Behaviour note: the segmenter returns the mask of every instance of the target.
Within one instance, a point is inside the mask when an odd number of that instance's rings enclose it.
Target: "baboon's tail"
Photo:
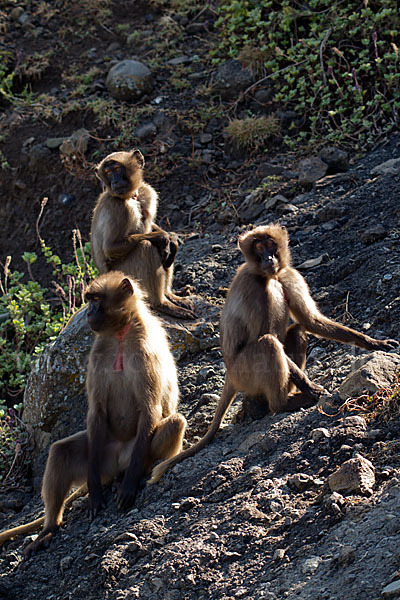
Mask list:
[[[44,524],[45,516],[20,526],[13,528],[7,530],[0,533],[0,547],[7,541],[11,539],[20,535],[27,534],[37,530]],[[76,499],[81,496],[87,493],[87,486],[85,483],[72,493],[66,500],[64,506],[67,507]]]
[[[158,482],[164,473],[183,460],[196,454],[208,444],[214,437],[218,430],[225,415],[233,401],[237,390],[233,387],[226,374],[224,385],[221,396],[218,403],[214,417],[207,432],[201,440],[189,448],[173,457],[162,462],[154,467],[148,484],[152,484]]]

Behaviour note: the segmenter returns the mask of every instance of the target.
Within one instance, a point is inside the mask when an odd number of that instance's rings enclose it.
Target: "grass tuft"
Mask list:
[[[273,115],[268,116],[254,117],[250,117],[243,119],[235,119],[231,121],[225,129],[225,131],[234,144],[240,149],[252,151],[258,151],[265,149],[267,142],[273,138],[281,137],[281,127],[278,118]]]

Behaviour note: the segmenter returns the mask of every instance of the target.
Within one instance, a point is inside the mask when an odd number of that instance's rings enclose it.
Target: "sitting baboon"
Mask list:
[[[213,420],[206,435],[197,443],[180,454],[156,466],[153,470],[151,482],[155,482],[170,468],[185,458],[194,455],[213,439],[237,392],[241,391],[250,397],[263,398],[270,411],[274,413],[312,406],[326,391],[309,380],[303,371],[306,362],[307,332],[317,336],[350,344],[369,350],[390,350],[399,344],[394,340],[377,340],[331,320],[320,312],[310,294],[308,286],[301,274],[292,267],[287,229],[276,224],[268,226],[261,226],[239,237],[239,247],[246,261],[239,267],[231,285],[221,315],[220,334],[222,351],[226,367],[225,383]],[[289,327],[289,314],[295,322]],[[294,385],[301,391],[292,393]]]
[[[177,412],[178,390],[176,366],[161,321],[148,309],[139,285],[131,278],[120,272],[113,271],[93,281],[85,295],[89,304],[87,316],[89,325],[96,334],[90,354],[86,382],[88,400],[87,429],[52,444],[47,462],[42,485],[42,495],[45,506],[44,526],[37,539],[28,545],[24,553],[27,558],[43,547],[47,547],[61,524],[66,497],[73,486],[88,486],[90,517],[95,517],[102,506],[102,485],[122,473],[122,479],[117,492],[117,504],[119,508],[128,507],[134,502],[140,479],[157,460],[169,458],[180,451],[186,424],[185,418]],[[34,530],[42,523],[37,521],[0,533],[0,544],[17,535]]]
[[[107,156],[97,167],[97,174],[106,189],[98,198],[93,215],[91,234],[92,254],[96,266],[101,274],[113,270],[119,270],[137,279],[142,286],[152,307],[158,311],[177,318],[188,319],[195,318],[191,300],[177,296],[171,290],[173,275],[173,263],[178,247],[176,240],[154,223],[158,204],[157,192],[143,180],[144,157],[138,149],[127,152],[116,152]]]

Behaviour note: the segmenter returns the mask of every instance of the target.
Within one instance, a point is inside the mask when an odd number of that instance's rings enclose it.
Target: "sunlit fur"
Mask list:
[[[138,191],[143,182],[143,173],[144,159],[140,152],[136,150],[133,150],[129,152],[116,152],[109,155],[98,164],[96,168],[96,173],[101,181],[104,183],[111,195],[124,199],[129,198]],[[119,163],[125,167],[128,181],[130,185],[129,191],[122,195],[116,193],[110,188],[109,181],[105,172],[106,164],[112,161]]]
[[[98,198],[93,214],[91,234],[92,254],[95,263],[101,274],[109,271],[108,262],[110,258],[112,244],[117,240],[126,240],[131,234],[146,234],[150,233],[156,218],[158,203],[158,196],[155,190],[143,181],[143,173],[141,163],[137,158],[135,151],[130,152],[117,152],[109,155],[97,166],[97,174],[106,186],[106,190]],[[104,172],[105,165],[111,160],[118,161],[125,168],[131,184],[130,193],[123,197],[117,196],[112,190],[107,177]],[[120,258],[113,267],[118,270],[122,270],[128,274],[132,275],[141,281],[147,291],[147,286],[150,286],[150,295],[153,291],[151,282],[152,278],[146,276],[147,264],[141,268],[141,260],[136,260],[135,271],[128,271],[124,266],[123,260],[129,256],[129,247],[121,254]],[[157,270],[161,265],[159,256],[152,257],[151,249],[144,254],[149,254],[147,260],[151,262],[150,268]],[[152,248],[154,252],[158,254],[156,248]],[[135,272],[136,270],[145,272]]]
[[[93,214],[91,233],[92,256],[96,266],[101,274],[114,270],[122,271],[139,281],[152,307],[159,311],[177,318],[194,318],[193,306],[190,300],[176,296],[172,291],[173,265],[164,270],[159,251],[155,245],[157,238],[166,238],[170,236],[155,224],[158,202],[158,196],[153,187],[143,181],[143,157],[137,149],[130,152],[118,152],[110,154],[98,165],[97,172],[106,187],[105,191],[99,196]],[[104,167],[110,160],[119,162],[125,169],[131,185],[129,194],[118,196],[111,190],[110,183],[104,172]]]
[[[262,240],[268,237],[272,238],[278,246],[278,250],[277,254],[279,261],[280,269],[287,267],[291,265],[291,256],[289,248],[289,238],[287,230],[278,224],[273,224],[266,226],[260,226],[250,231],[243,233],[239,238],[238,245],[247,263],[249,269],[253,274],[264,276],[265,274],[254,259],[254,254],[253,247],[256,240]]]
[[[87,429],[52,444],[43,479],[42,494],[45,506],[45,518],[44,527],[38,538],[26,548],[25,555],[30,555],[48,544],[61,523],[65,500],[72,487],[88,483],[91,512],[95,517],[101,506],[101,484],[112,480],[117,474],[125,471],[117,501],[119,507],[126,507],[133,502],[138,488],[140,477],[146,473],[157,460],[170,458],[181,450],[186,421],[177,411],[179,394],[176,367],[162,323],[147,307],[138,283],[121,272],[111,272],[100,277],[91,284],[87,291],[89,298],[94,295],[97,302],[104,302],[105,327],[96,336],[90,353],[86,382],[88,402]],[[123,340],[123,369],[115,370],[115,359],[120,349],[120,341],[114,336],[128,323],[132,323]]]
[[[236,395],[240,391],[251,397],[262,397],[271,412],[279,412],[312,406],[324,392],[323,388],[312,383],[304,373],[307,345],[307,332],[321,337],[355,345],[368,350],[389,350],[398,345],[395,340],[376,340],[333,321],[322,314],[312,298],[307,284],[301,274],[291,266],[287,230],[275,224],[264,227],[258,227],[241,235],[239,239],[239,245],[246,262],[239,267],[231,284],[221,316],[220,337],[222,351],[227,370],[224,385],[213,420],[205,436],[197,443],[177,456],[158,465],[153,469],[151,482],[155,482],[169,469],[182,460],[197,453],[212,440]],[[277,245],[278,270],[265,272],[260,268],[259,257],[255,251],[256,241],[266,241],[271,237]],[[295,323],[289,327],[289,315]],[[291,393],[294,386],[298,388],[298,393]]]
[[[109,328],[97,332],[103,335],[109,334],[113,336],[113,332],[123,329],[127,323],[131,322],[135,315],[140,315],[146,308],[144,301],[144,294],[138,283],[131,278],[127,278],[121,271],[111,271],[110,273],[102,275],[92,282],[88,287],[85,295],[88,302],[92,296],[102,297],[102,306],[105,316],[105,321]],[[132,293],[128,293],[120,284],[124,279],[130,283]]]

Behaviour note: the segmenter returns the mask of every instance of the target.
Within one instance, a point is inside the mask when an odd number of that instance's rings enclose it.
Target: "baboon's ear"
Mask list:
[[[133,295],[134,293],[134,289],[132,283],[129,278],[124,278],[121,282],[119,286],[119,288],[125,297],[128,297]]]
[[[100,163],[96,166],[95,171],[95,173],[98,179],[105,185],[106,185],[109,183],[104,173],[103,174],[102,163]]]
[[[145,164],[145,162],[143,154],[138,149],[134,149],[131,151],[131,155],[135,157],[140,167],[143,168]]]

